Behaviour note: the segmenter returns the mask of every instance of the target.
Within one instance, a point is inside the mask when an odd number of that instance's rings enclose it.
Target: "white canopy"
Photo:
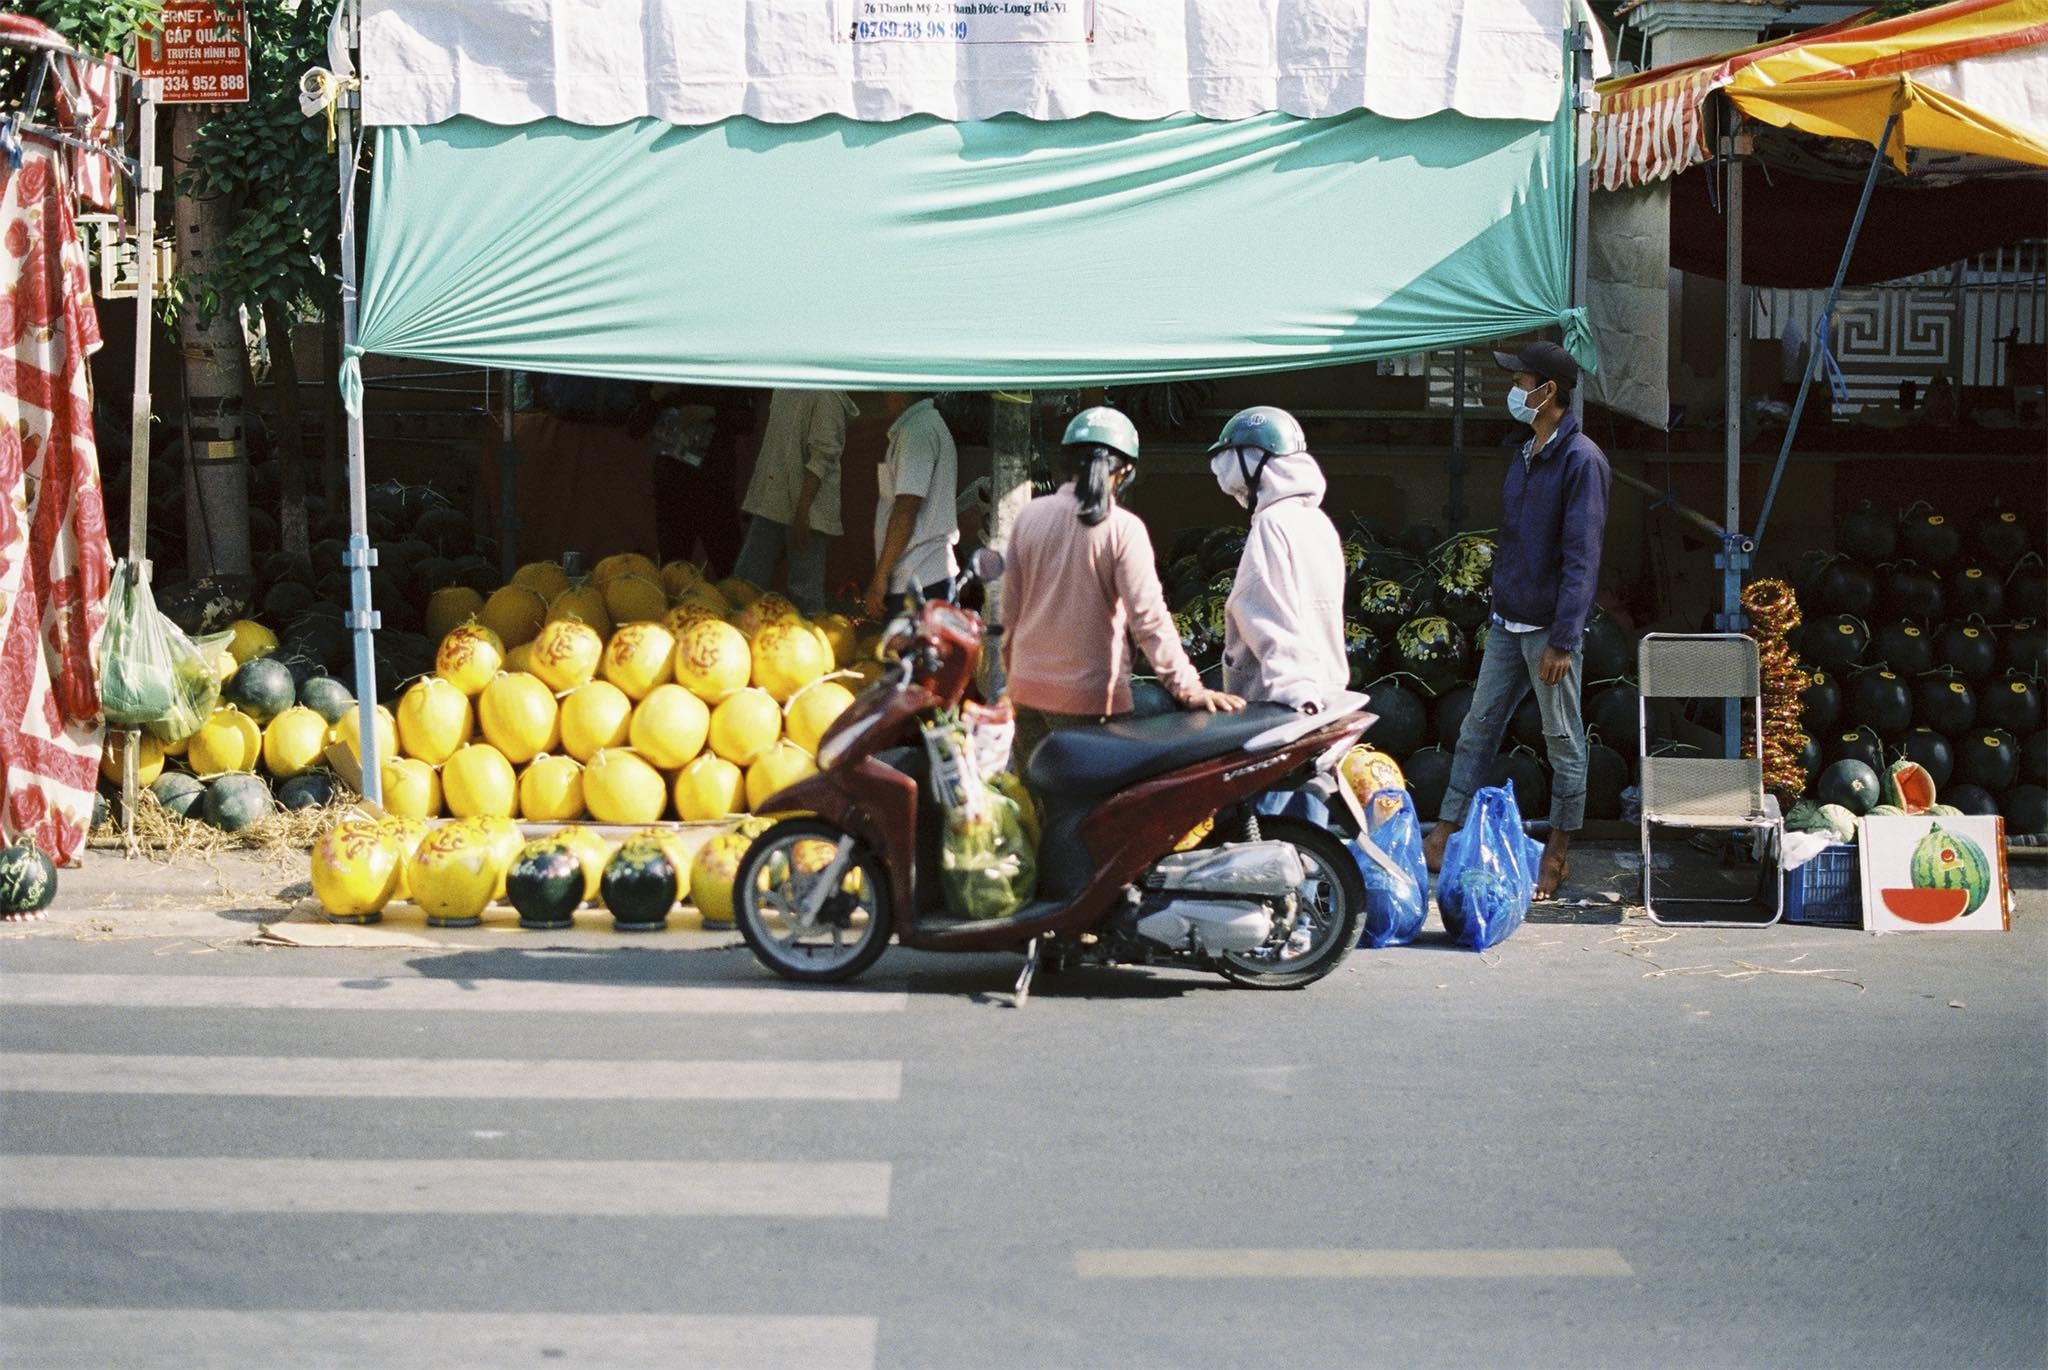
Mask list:
[[[963,122],[1011,113],[1052,121],[1099,113],[1142,121],[1184,112],[1214,119],[1239,119],[1270,111],[1317,119],[1360,108],[1406,120],[1451,110],[1471,118],[1550,121],[1566,84],[1562,32],[1584,9],[1584,0],[487,0],[364,0],[361,36],[364,115],[374,125],[432,125],[460,115],[507,126],[548,118],[601,127],[643,118],[696,126],[739,115],[791,124],[831,114],[870,122],[921,114]]]

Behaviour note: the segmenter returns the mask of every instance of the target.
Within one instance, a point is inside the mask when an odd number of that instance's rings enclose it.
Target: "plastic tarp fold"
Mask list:
[[[1587,309],[1606,365],[1588,378],[1586,399],[1661,430],[1669,424],[1671,184],[1661,183],[1622,192],[1598,195],[1591,200],[1587,294]]]
[[[356,360],[364,351],[462,364],[702,383],[944,389],[1085,385],[1278,370],[1377,358],[1559,325],[1587,362],[1591,343],[1568,292],[1573,139],[1561,92],[1551,123],[1473,119],[1451,114],[1400,121],[1361,111],[1313,121],[1274,114],[1221,123],[1186,116],[1137,124],[1098,115],[1046,124],[1015,117],[956,124],[922,117],[882,125],[829,117],[789,126],[739,119],[693,128],[645,119],[605,130],[550,120],[508,129],[472,119],[379,130],[358,345],[345,363],[344,386],[359,398]]]

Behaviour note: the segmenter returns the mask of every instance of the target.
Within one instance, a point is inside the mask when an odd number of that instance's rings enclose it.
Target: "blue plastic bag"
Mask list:
[[[1534,898],[1534,884],[1543,848],[1525,834],[1511,782],[1498,787],[1483,788],[1474,795],[1463,826],[1448,839],[1438,881],[1437,903],[1445,928],[1456,942],[1480,951],[1501,943],[1521,925]]]
[[[1365,831],[1348,844],[1366,885],[1365,915],[1359,946],[1377,949],[1410,943],[1425,921],[1429,906],[1428,877],[1421,828],[1411,795],[1404,789],[1388,788],[1375,792],[1365,804]]]

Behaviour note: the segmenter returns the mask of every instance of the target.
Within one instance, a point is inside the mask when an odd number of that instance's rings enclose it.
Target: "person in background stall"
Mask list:
[[[1116,500],[1135,473],[1140,439],[1129,418],[1113,408],[1095,407],[1076,415],[1062,437],[1067,479],[1054,493],[1031,501],[1018,515],[1009,536],[1001,591],[1002,651],[1009,697],[1017,718],[1012,762],[1020,775],[1040,742],[1054,729],[1101,722],[1132,710],[1130,642],[1134,639],[1169,693],[1185,708],[1215,712],[1240,711],[1245,702],[1235,695],[1207,689],[1181,646],[1156,572],[1152,545],[1145,524]]]
[[[846,442],[847,420],[860,412],[845,391],[777,389],[771,393],[757,462],[742,505],[750,521],[732,574],[758,587],[768,587],[778,564],[786,559],[789,598],[804,615],[815,615],[826,609],[826,566],[830,539],[841,534],[840,461]]]
[[[741,549],[737,472],[741,447],[754,431],[754,391],[732,387],[680,386],[658,388],[642,410],[655,450],[652,481],[661,561],[701,558],[707,575],[714,580],[730,575]]]
[[[1447,840],[1459,828],[1470,797],[1482,785],[1521,699],[1534,688],[1553,775],[1549,832],[1536,882],[1536,897],[1552,899],[1568,876],[1570,842],[1584,822],[1588,746],[1581,711],[1582,640],[1598,585],[1610,482],[1609,462],[1569,410],[1580,367],[1568,351],[1554,342],[1536,342],[1515,353],[1495,352],[1496,363],[1514,375],[1507,409],[1533,432],[1508,465],[1493,576],[1490,627],[1438,821],[1424,843],[1429,870],[1439,869]]]
[[[862,606],[869,619],[882,619],[894,598],[916,590],[928,598],[944,594],[956,573],[958,456],[954,440],[932,397],[897,392],[884,394],[885,411],[894,416],[880,470],[874,525],[876,564]]]

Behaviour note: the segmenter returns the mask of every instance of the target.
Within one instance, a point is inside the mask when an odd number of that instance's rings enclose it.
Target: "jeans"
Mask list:
[[[800,550],[789,546],[789,526],[757,515],[751,518],[732,574],[758,587],[767,588],[778,564],[788,556],[788,597],[805,616],[819,614],[826,608],[825,579],[829,537],[814,529]]]
[[[1511,632],[1496,623],[1488,632],[1470,709],[1463,722],[1449,784],[1441,808],[1440,819],[1458,823],[1473,793],[1483,785],[1516,710],[1532,686],[1536,692],[1552,776],[1550,819],[1553,831],[1571,833],[1584,826],[1588,745],[1581,713],[1582,652],[1574,648],[1565,679],[1555,686],[1541,685],[1537,674],[1547,642],[1545,631]]]

